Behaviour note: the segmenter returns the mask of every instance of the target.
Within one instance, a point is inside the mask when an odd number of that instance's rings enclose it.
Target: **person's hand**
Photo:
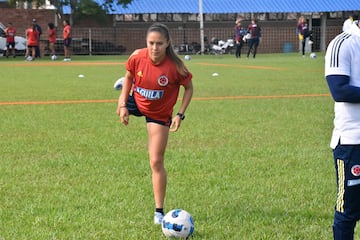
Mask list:
[[[181,124],[182,119],[181,121],[181,119],[177,114],[172,120],[172,124],[170,126],[170,132],[176,132],[179,128]]]
[[[129,113],[127,108],[123,106],[119,106],[118,105],[117,114],[119,117],[122,124],[127,125],[128,125],[129,121]]]

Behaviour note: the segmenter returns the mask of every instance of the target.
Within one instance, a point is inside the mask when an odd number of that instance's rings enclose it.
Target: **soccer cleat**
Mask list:
[[[154,215],[154,224],[162,224],[162,221],[164,217],[164,214],[163,214],[159,212],[155,212]]]

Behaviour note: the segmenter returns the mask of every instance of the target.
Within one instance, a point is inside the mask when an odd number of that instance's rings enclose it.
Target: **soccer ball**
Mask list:
[[[192,216],[187,211],[180,209],[175,209],[170,211],[163,217],[161,228],[162,226],[162,231],[166,237],[171,238],[171,237],[176,238],[180,238],[187,239],[193,234],[194,230],[194,222]]]
[[[52,55],[51,58],[52,62],[53,61],[57,60],[57,56],[56,55]]]
[[[310,56],[310,58],[316,58],[317,57],[315,53],[311,53]]]
[[[191,60],[191,56],[190,55],[186,55],[185,54],[184,59],[187,61]]]
[[[114,89],[117,90],[121,90],[123,86],[123,84],[125,77],[122,77],[117,80],[116,81],[114,84]]]

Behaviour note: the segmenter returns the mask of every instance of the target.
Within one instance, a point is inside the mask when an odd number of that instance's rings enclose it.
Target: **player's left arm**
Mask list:
[[[350,77],[345,75],[327,75],[326,78],[331,94],[333,98],[336,102],[360,103],[360,87],[355,87],[357,86],[350,85]]]
[[[187,108],[191,101],[193,93],[193,87],[192,80],[191,80],[185,85],[184,86],[184,91],[185,89],[183,96],[181,105],[179,111],[180,113],[184,114]]]
[[[185,112],[187,108],[191,101],[193,93],[193,87],[192,80],[188,81],[184,86],[183,84],[184,90],[180,108],[178,112],[178,113],[185,114]],[[172,123],[170,127],[170,131],[175,132],[178,130],[181,124],[182,118],[181,120],[180,116],[176,115],[172,120]]]

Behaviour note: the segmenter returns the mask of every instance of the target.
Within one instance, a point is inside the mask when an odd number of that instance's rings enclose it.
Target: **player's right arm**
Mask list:
[[[333,97],[334,101],[339,102],[360,103],[360,87],[358,87],[350,85],[350,77],[345,75],[327,75],[326,78],[332,97]]]
[[[119,97],[117,110],[117,114],[120,118],[120,121],[125,125],[127,125],[129,121],[129,113],[127,108],[126,107],[127,102],[128,100],[129,94],[131,90],[132,86],[133,76],[131,72],[130,71],[126,71],[125,77],[121,93]]]
[[[327,49],[325,57],[325,74],[328,86],[330,90],[332,96],[335,102],[360,103],[360,87],[351,85],[351,78],[352,70],[351,72],[352,61],[354,61],[353,56],[351,52],[352,46],[352,42],[348,41],[351,35],[346,33],[343,33],[331,41]]]

